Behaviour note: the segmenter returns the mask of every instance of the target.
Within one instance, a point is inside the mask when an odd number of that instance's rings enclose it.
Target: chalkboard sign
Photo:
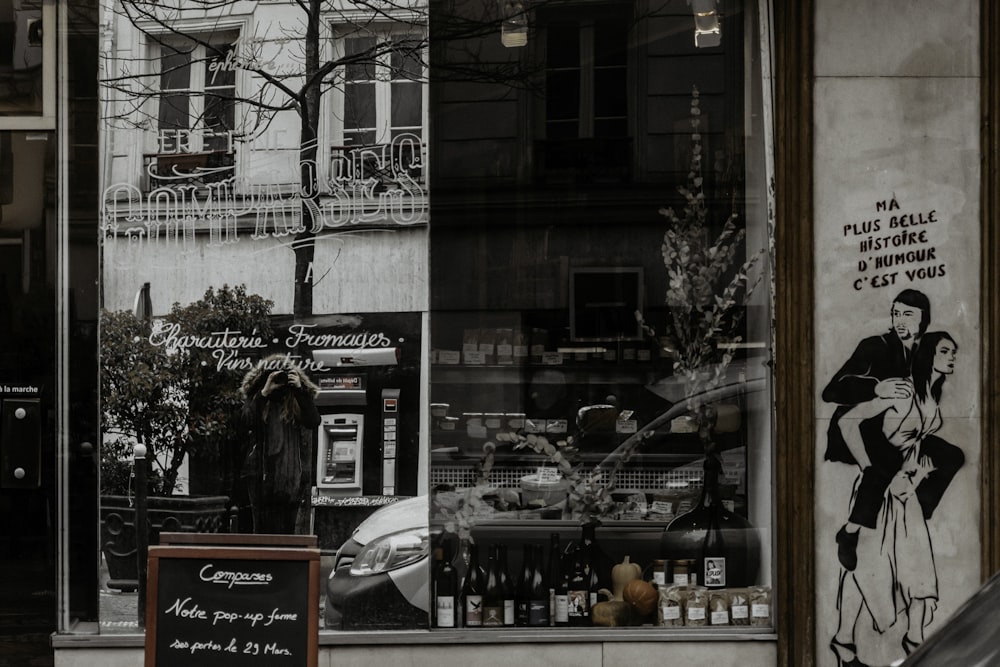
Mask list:
[[[145,663],[147,667],[316,667],[318,660],[319,551],[315,549],[219,546],[157,546],[149,548],[149,556]]]

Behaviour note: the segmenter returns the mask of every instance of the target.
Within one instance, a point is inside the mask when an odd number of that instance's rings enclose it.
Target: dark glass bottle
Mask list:
[[[726,509],[721,501],[718,482],[722,464],[716,456],[710,455],[705,459],[703,492],[699,501],[692,510],[675,518],[666,528],[661,537],[661,556],[668,560],[694,559],[698,584],[711,588],[746,587],[755,583],[760,560],[760,548],[759,539],[751,523],[741,516]]]
[[[462,594],[465,627],[481,627],[483,623],[483,615],[482,611],[485,574],[479,564],[477,547],[473,542],[469,547],[469,561],[468,570],[463,587]]]
[[[531,593],[533,562],[534,551],[530,544],[524,544],[522,550],[522,566],[520,575],[517,582],[516,591],[516,608],[515,617],[516,625],[524,627],[528,625],[528,612]]]
[[[534,627],[547,627],[550,623],[550,611],[549,588],[544,571],[544,547],[537,544],[534,548],[533,565],[529,590],[528,615],[528,625]]]
[[[567,612],[566,608],[567,602],[566,576],[562,561],[563,556],[560,543],[560,537],[558,533],[550,533],[550,550],[547,568],[547,577],[549,586],[550,604],[550,625],[559,626],[568,625]]]
[[[507,553],[507,544],[499,544],[499,556],[500,576],[504,599],[504,626],[511,626],[515,625],[515,616],[516,600],[514,583],[509,575]]]
[[[576,551],[567,580],[567,620],[569,626],[587,626],[591,625],[590,571],[589,550],[579,547]]]
[[[489,557],[487,561],[482,611],[483,617],[482,626],[487,627],[498,627],[503,625],[504,605],[504,592],[501,584],[498,551],[498,546],[494,545],[490,550]]]
[[[611,566],[610,561],[599,547],[596,536],[596,524],[585,524],[582,529],[582,534],[579,549],[584,552],[588,565],[588,589],[590,593],[590,601],[591,607],[598,602],[609,599],[607,595],[598,592],[602,590],[608,591],[611,587]]]
[[[446,547],[440,547],[435,550],[436,567],[434,588],[435,604],[435,621],[436,627],[447,628],[456,628],[456,607],[459,597],[457,572],[451,562],[451,555]]]

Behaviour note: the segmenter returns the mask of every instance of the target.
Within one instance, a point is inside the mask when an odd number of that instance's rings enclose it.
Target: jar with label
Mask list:
[[[697,580],[696,567],[697,561],[694,559],[680,559],[671,561],[671,577],[670,581],[675,585],[697,585]]]
[[[708,589],[697,586],[693,586],[688,588],[685,604],[685,625],[690,627],[707,626],[709,615],[709,607],[708,609],[709,598]]]
[[[658,559],[653,561],[652,576],[652,583],[659,589],[666,587],[666,560]]]
[[[657,618],[659,626],[673,627],[684,626],[684,604],[686,587],[678,586],[668,586],[659,589],[659,596],[657,614]]]
[[[754,627],[771,627],[771,591],[770,587],[764,586],[753,586],[748,589],[748,594],[750,610],[750,625]]]

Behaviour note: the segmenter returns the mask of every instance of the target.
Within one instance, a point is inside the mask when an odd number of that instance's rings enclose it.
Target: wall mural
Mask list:
[[[836,534],[841,572],[838,596],[839,624],[831,646],[843,664],[858,664],[854,631],[864,605],[877,628],[882,632],[903,614],[908,627],[901,644],[907,655],[922,642],[939,597],[934,552],[927,523],[964,459],[963,451],[934,434],[943,426],[939,405],[946,381],[954,372],[958,347],[952,335],[942,331],[927,332],[932,312],[928,298],[919,290],[907,289],[899,293],[891,305],[891,329],[886,333],[864,339],[822,392],[824,400],[838,405],[828,432],[826,460],[857,466],[860,472],[852,489],[849,518]]]
[[[830,528],[817,534],[820,562],[831,563],[825,572],[837,577],[832,597],[819,596],[820,614],[827,614],[832,633],[820,636],[821,647],[827,641],[837,667],[886,664],[911,653],[930,634],[945,587],[941,582],[940,543],[934,539],[937,525],[956,521],[959,517],[938,511],[943,500],[956,494],[954,481],[975,444],[954,439],[962,430],[954,394],[964,399],[977,370],[961,352],[963,337],[974,347],[964,326],[955,326],[954,303],[932,303],[931,295],[948,293],[950,280],[963,270],[951,271],[942,249],[949,241],[942,215],[932,207],[907,211],[894,196],[875,202],[872,218],[842,225],[839,240],[857,253],[844,273],[856,295],[885,315],[859,330],[860,339],[838,335],[836,349],[828,350],[827,367],[838,370],[816,380],[821,390],[819,416],[832,415],[818,437],[823,462],[817,469],[822,484],[829,483],[826,491],[817,494],[820,516],[827,512],[836,519],[816,523]],[[947,311],[945,327],[933,319],[936,309]],[[965,597],[947,600],[950,610]],[[951,555],[954,544],[943,547]]]

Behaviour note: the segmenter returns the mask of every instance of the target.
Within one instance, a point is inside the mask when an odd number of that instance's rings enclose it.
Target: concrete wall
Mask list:
[[[902,638],[908,622],[905,597],[895,609],[889,596],[894,576],[885,570],[894,536],[863,529],[857,569],[843,580],[847,591],[860,581],[870,606],[881,596],[890,605],[880,633],[866,607],[854,628],[838,618],[838,588],[843,575],[834,534],[847,519],[858,466],[824,460],[834,406],[819,395],[862,338],[884,334],[890,329],[890,303],[906,287],[926,293],[933,313],[928,331],[948,331],[959,344],[953,373],[946,378],[940,403],[941,427],[937,435],[961,449],[966,459],[928,521],[905,511],[905,503],[891,504],[911,537],[899,538],[896,580],[904,587],[911,580],[937,583],[936,590],[914,592],[913,599],[938,597],[933,621],[913,624],[909,636],[937,628],[977,587],[980,579],[979,491],[980,413],[979,227],[980,223],[978,1],[966,0],[944,3],[928,0],[816,0],[814,195],[815,212],[816,468],[817,666],[836,665],[827,645],[839,628],[841,641],[852,638],[864,664],[886,664],[903,656]],[[933,560],[906,560],[926,548]],[[863,546],[874,534],[882,541],[869,552]]]

